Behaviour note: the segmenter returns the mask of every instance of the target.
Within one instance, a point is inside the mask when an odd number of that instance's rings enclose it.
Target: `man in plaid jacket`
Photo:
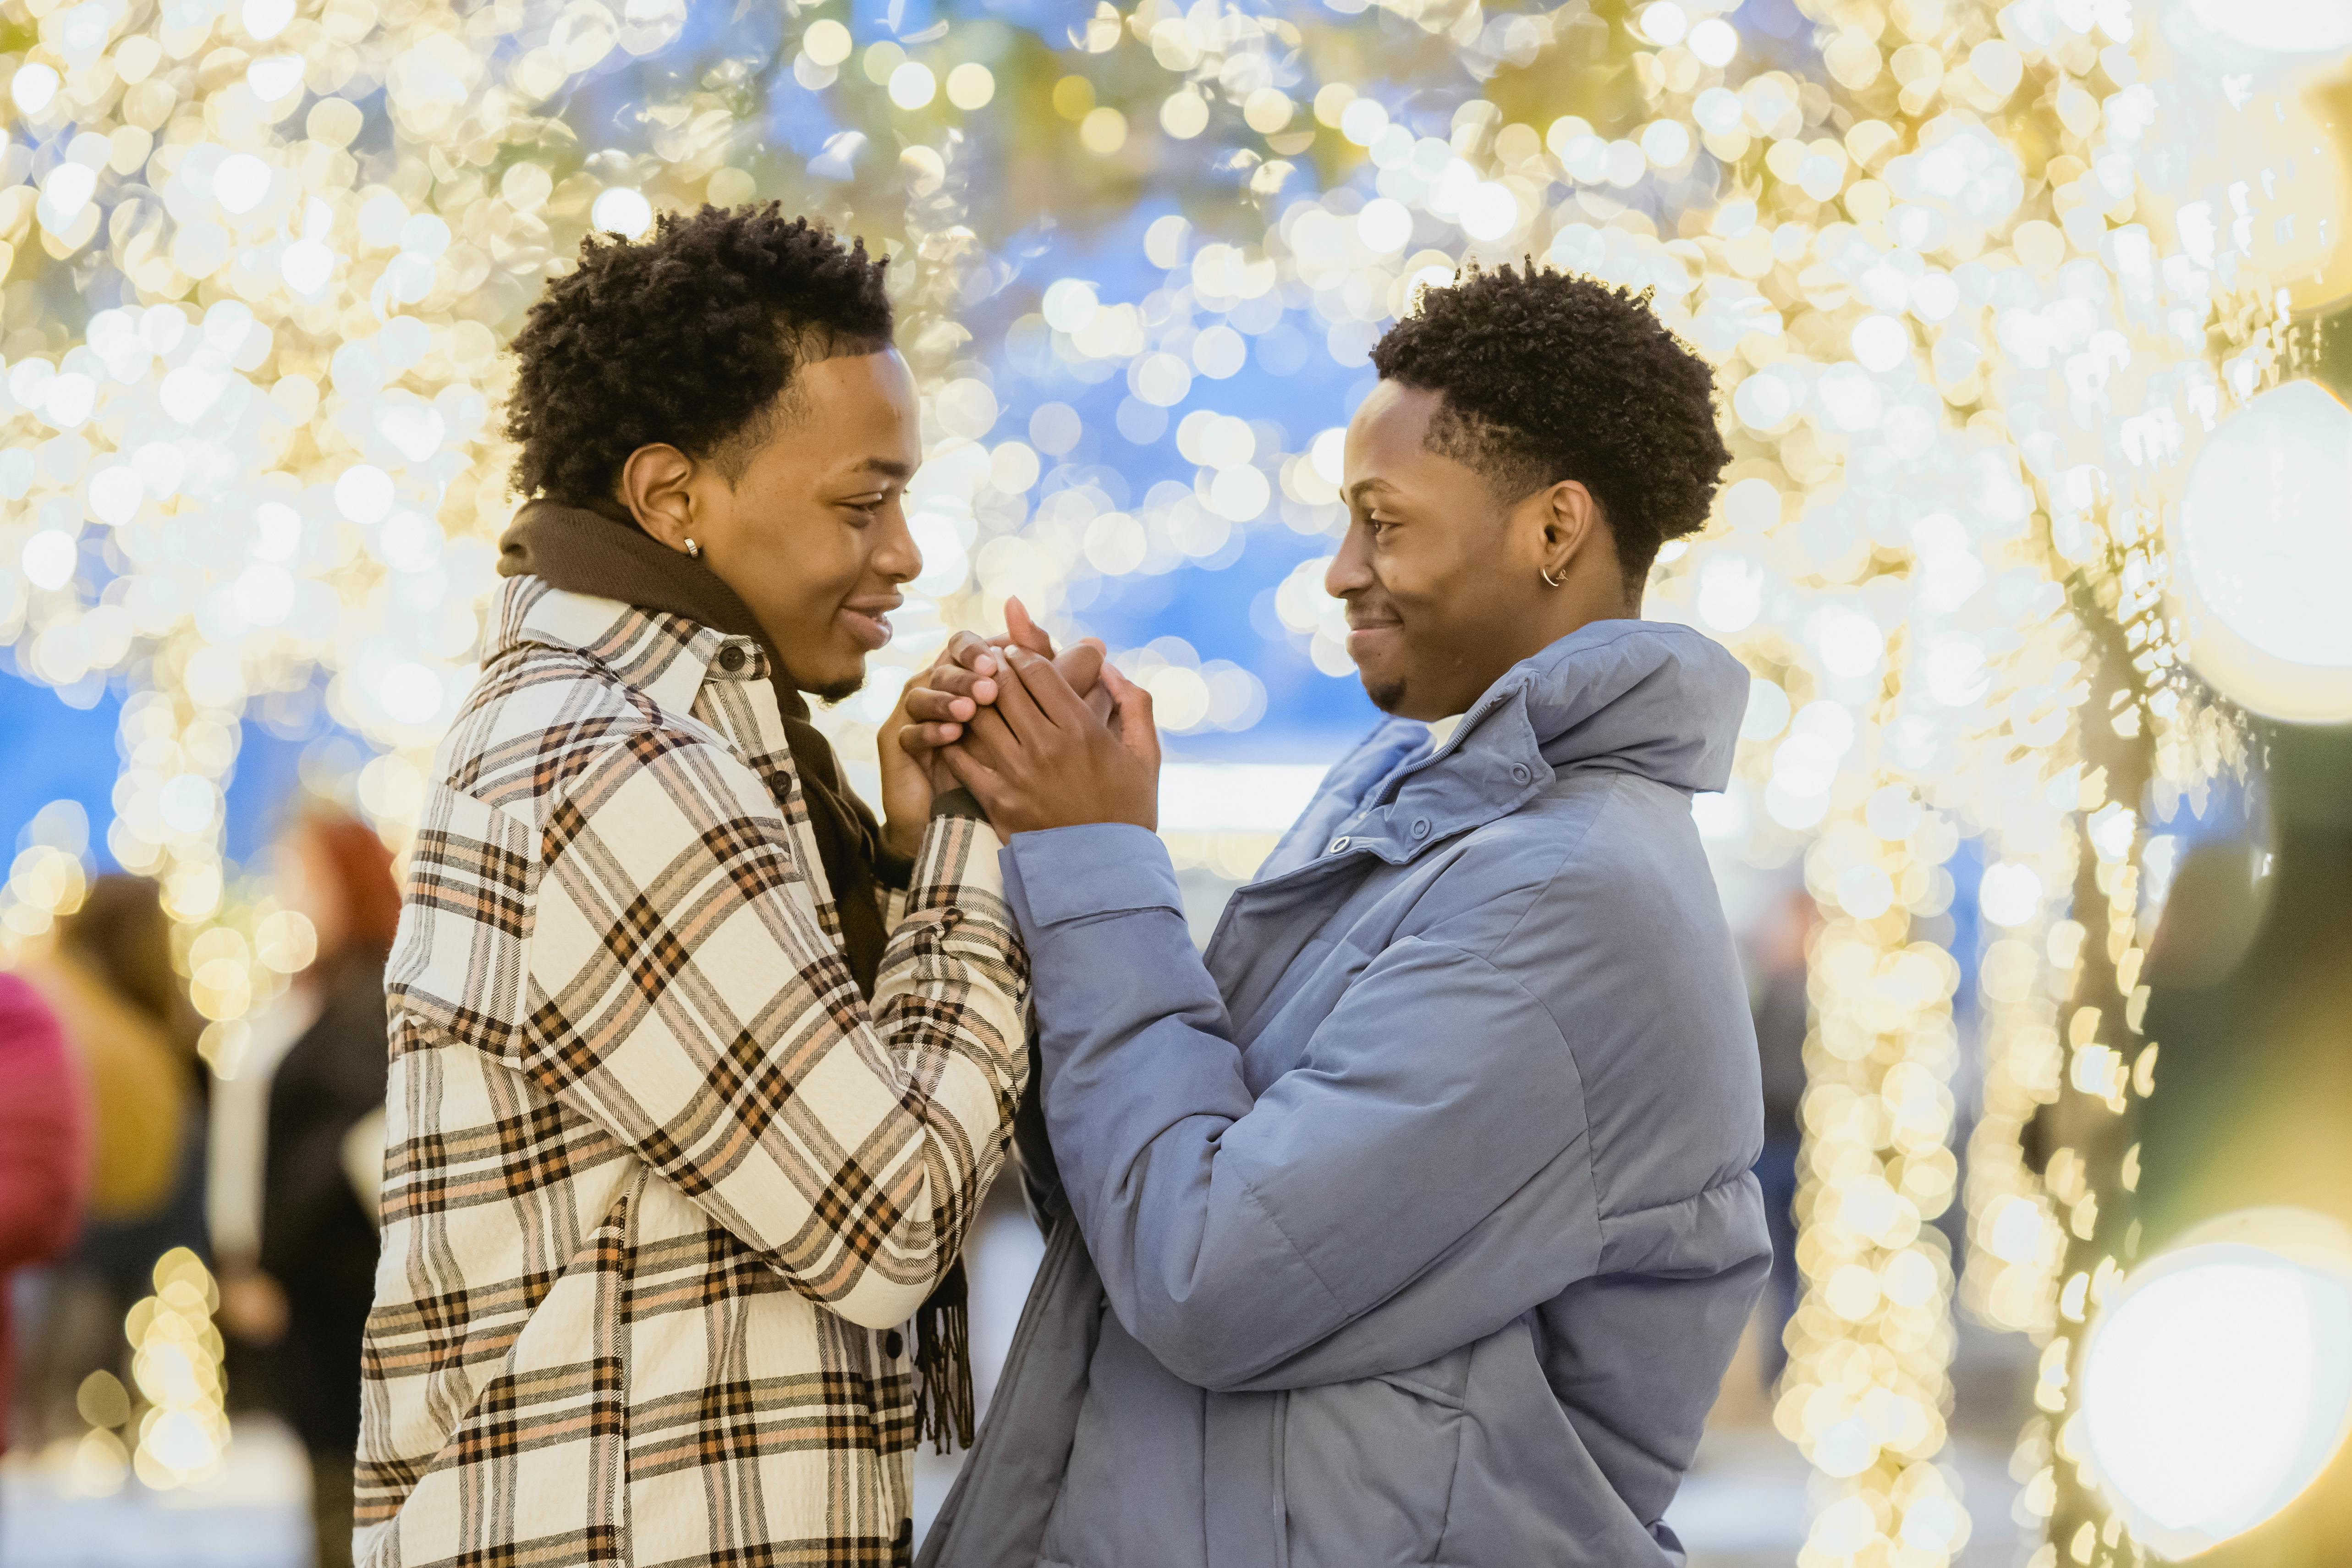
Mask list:
[[[909,1554],[909,1453],[918,1424],[907,1321],[947,1275],[1004,1148],[1025,1076],[1025,960],[1003,903],[996,836],[960,791],[934,798],[930,771],[883,733],[885,826],[849,795],[801,696],[854,691],[919,559],[901,503],[920,451],[913,381],[893,349],[880,264],[769,206],[668,219],[644,243],[589,241],[577,271],[553,283],[517,342],[518,489],[535,496],[509,531],[479,680],[437,754],[387,981],[393,1034],[382,1261],[366,1337],[355,1555],[373,1568],[561,1564],[894,1564]]]

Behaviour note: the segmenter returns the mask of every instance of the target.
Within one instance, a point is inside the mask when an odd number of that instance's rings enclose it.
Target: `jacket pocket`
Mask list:
[[[1291,1391],[1283,1436],[1282,1478],[1291,1568],[1343,1568],[1432,1563],[1440,1549],[1465,1429],[1464,1397],[1468,1362],[1466,1348],[1408,1372],[1350,1383]]]

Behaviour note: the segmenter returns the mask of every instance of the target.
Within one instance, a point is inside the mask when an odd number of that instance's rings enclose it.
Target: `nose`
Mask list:
[[[1324,584],[1326,593],[1333,598],[1344,600],[1370,587],[1375,583],[1370,562],[1370,551],[1366,530],[1351,525],[1344,535],[1340,547],[1327,569]]]
[[[903,504],[895,502],[884,511],[871,560],[874,570],[895,584],[908,582],[921,574],[923,562],[921,552],[912,536]]]

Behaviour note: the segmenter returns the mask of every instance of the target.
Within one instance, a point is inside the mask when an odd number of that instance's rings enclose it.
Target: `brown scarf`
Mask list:
[[[881,889],[908,887],[912,861],[887,849],[870,808],[844,784],[835,753],[823,733],[811,723],[805,697],[792,685],[772,642],[743,600],[703,561],[667,548],[644,532],[626,510],[611,502],[572,503],[537,499],[520,508],[500,541],[499,575],[535,575],[557,588],[682,616],[729,635],[752,637],[766,651],[788,747],[799,776],[819,855],[835,904],[847,965],[860,994],[870,1001],[887,940],[881,911]],[[960,1258],[917,1314],[916,1412],[918,1440],[929,1435],[944,1453],[950,1436],[967,1447],[972,1443],[973,1398],[965,1322],[967,1283]]]

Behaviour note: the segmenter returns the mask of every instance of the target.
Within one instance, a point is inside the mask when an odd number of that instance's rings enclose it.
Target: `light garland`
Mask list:
[[[246,1019],[300,963],[304,934],[221,857],[222,791],[247,704],[323,679],[328,710],[379,752],[356,781],[361,803],[397,847],[414,828],[430,745],[465,693],[509,500],[493,426],[499,342],[591,223],[637,234],[659,207],[767,196],[840,218],[889,251],[928,454],[910,514],[928,564],[866,691],[824,716],[853,759],[948,626],[992,620],[1009,595],[1073,628],[1118,581],[1231,564],[1254,540],[1337,536],[1339,432],[1219,413],[1214,386],[1244,368],[1360,367],[1383,325],[1468,258],[1530,256],[1634,287],[1722,373],[1735,457],[1714,528],[1661,561],[1652,609],[1722,637],[1757,672],[1734,785],[1699,808],[1704,829],[1766,864],[1797,856],[1829,919],[1816,952],[1800,1255],[1809,1281],[1775,1417],[1833,1483],[1801,1561],[1941,1564],[1966,1541],[1967,1516],[1941,1465],[1953,1267],[1930,1224],[1955,1199],[1950,859],[1967,835],[1984,843],[1986,1089],[1968,1180],[1969,1305],[1996,1325],[2047,1335],[2045,1407],[2063,1413],[2068,1329],[2126,1257],[2108,1230],[2123,1154],[2032,1175],[2018,1138],[2054,1093],[2110,1105],[2136,1067],[2137,777],[2182,789],[2228,752],[2172,685],[2159,506],[2186,446],[2273,374],[2276,290],[2339,288],[2340,176],[2229,102],[2190,6],[2149,23],[2116,0],[1805,0],[1828,81],[1762,66],[1721,0],[1498,14],[1441,0],[1256,13],[1228,3],[1108,5],[1051,39],[986,18],[865,40],[814,5],[706,37],[677,0],[530,0],[469,12],[346,0],[5,0],[0,14],[35,43],[0,66],[19,132],[0,165],[0,237],[110,304],[75,340],[28,323],[11,284],[0,405],[0,634],[51,684],[128,676],[111,853],[163,881],[216,1071],[235,1071]],[[1257,673],[1167,637],[1120,655],[1179,736],[1251,727],[1271,700]],[[1149,178],[1182,198],[1139,237],[1157,283],[1135,299],[1058,263],[1030,225],[1121,213]],[[1331,679],[1352,679],[1321,560],[1304,560],[1252,619]],[[0,901],[0,962],[79,900],[78,848],[43,839],[17,859]],[[1267,841],[1257,826],[1171,828],[1186,865],[1238,878]],[[1085,441],[1169,441],[1193,472],[1136,492]],[[623,149],[571,89],[657,56],[676,69],[634,76]],[[1397,89],[1460,64],[1476,83],[1437,131]],[[2100,760],[2118,718],[2138,726],[2139,770]],[[1074,404],[1122,386],[1111,430],[1093,433]],[[2028,1493],[2073,1519],[2056,1461]],[[2081,1480],[2063,1425],[2028,1436]],[[2067,610],[2122,652],[2094,661]]]

